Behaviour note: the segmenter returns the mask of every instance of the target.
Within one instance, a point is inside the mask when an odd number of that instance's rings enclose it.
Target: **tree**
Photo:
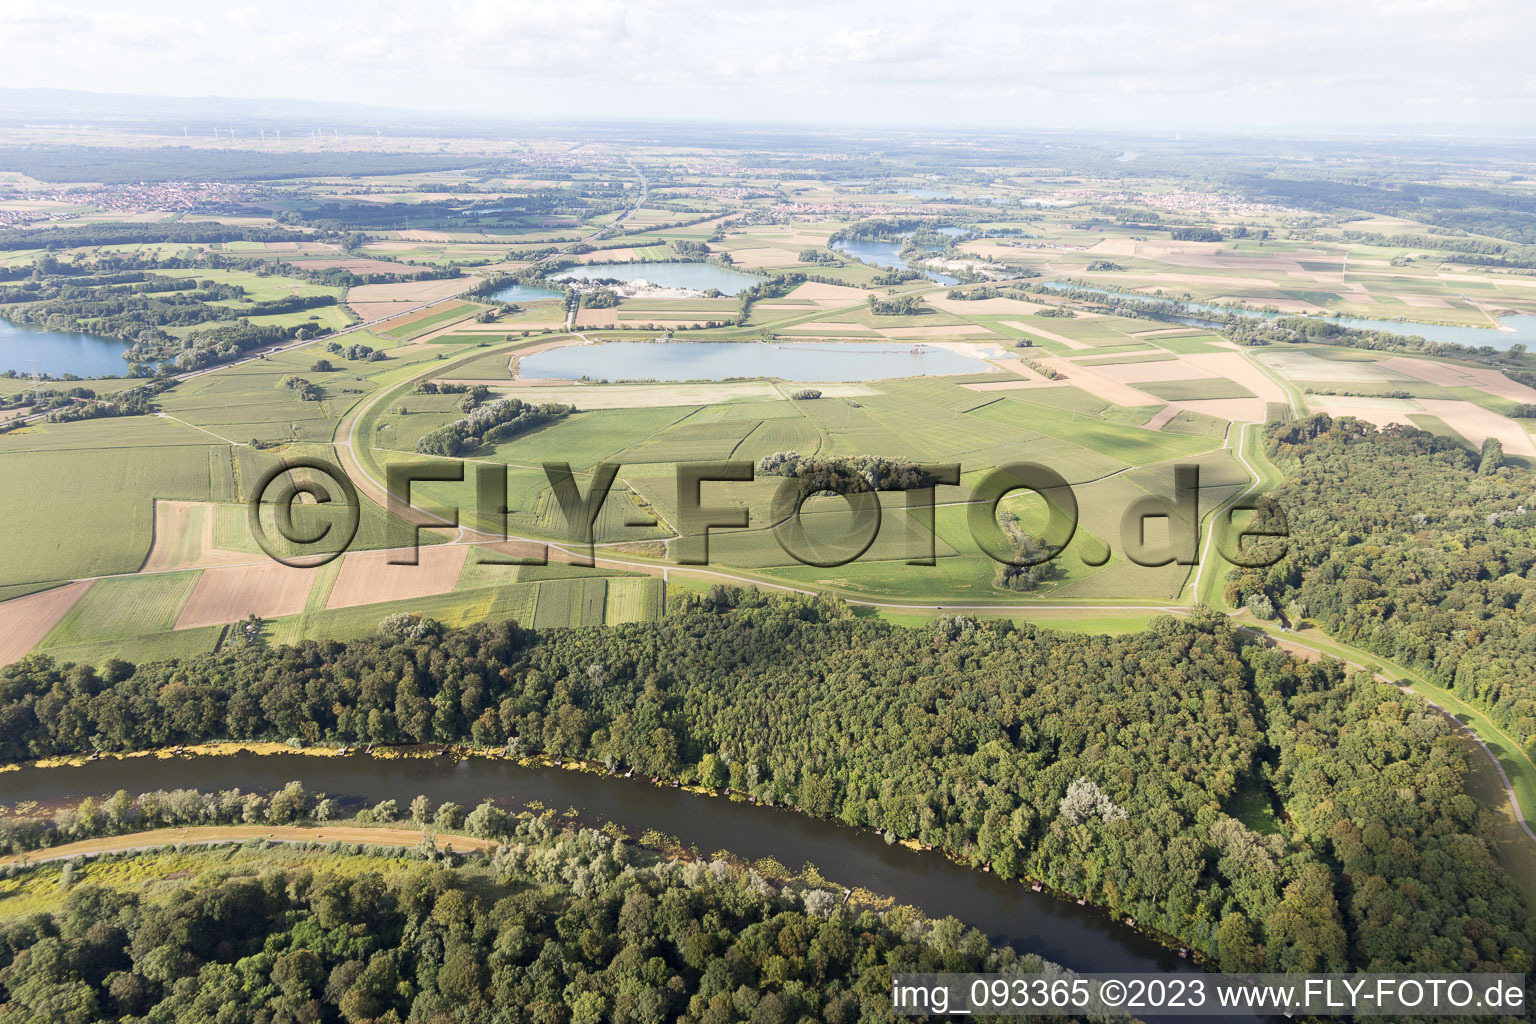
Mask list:
[[[289,783],[272,797],[268,809],[271,821],[282,824],[297,820],[305,816],[309,809],[309,799],[301,782],[294,781]]]
[[[466,829],[477,838],[494,839],[504,838],[511,830],[512,817],[496,806],[490,799],[486,799],[469,814],[465,822]]]
[[[1246,601],[1246,608],[1257,618],[1265,621],[1275,619],[1276,613],[1272,600],[1265,593],[1254,593],[1249,595]]]
[[[473,948],[461,946],[450,952],[437,974],[438,988],[447,999],[456,1004],[466,1004],[478,999],[485,984],[486,969]]]
[[[1305,606],[1298,600],[1293,599],[1286,605],[1286,617],[1290,625],[1294,628],[1299,626],[1305,618],[1306,614]]]
[[[1232,912],[1223,917],[1217,930],[1217,946],[1221,971],[1228,973],[1246,973],[1258,969],[1261,965],[1257,949],[1253,941],[1251,927],[1245,915],[1239,912]]]
[[[1058,811],[1064,819],[1075,824],[1089,818],[1101,818],[1106,821],[1124,820],[1127,816],[1126,812],[1115,804],[1093,781],[1080,776],[1069,785],[1065,794],[1059,802]]]
[[[725,785],[728,780],[728,774],[723,764],[717,755],[713,753],[706,753],[701,760],[698,767],[698,778],[701,785],[713,789]]]
[[[396,821],[400,816],[397,800],[388,799],[378,803],[372,808],[358,815],[361,821],[364,813],[369,815],[369,821],[384,823]]]
[[[435,814],[433,820],[434,827],[440,830],[456,830],[463,826],[465,819],[463,808],[457,803],[451,801],[441,804]]]
[[[1506,464],[1502,443],[1498,438],[1490,436],[1485,439],[1482,445],[1478,466],[1478,472],[1483,475],[1490,475],[1495,473]]]

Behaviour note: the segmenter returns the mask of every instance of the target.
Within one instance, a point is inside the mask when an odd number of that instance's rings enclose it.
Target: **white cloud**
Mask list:
[[[1522,0],[1289,0],[1240,5],[1224,0],[1034,0],[947,11],[913,0],[776,0],[730,5],[700,0],[401,0],[341,6],[283,0],[223,9],[185,0],[148,0],[133,4],[0,0],[0,84],[168,94],[340,99],[511,116],[651,117],[933,122],[957,117],[974,122],[1191,127],[1414,120],[1536,124],[1536,88],[1521,39],[1536,38],[1536,5]]]

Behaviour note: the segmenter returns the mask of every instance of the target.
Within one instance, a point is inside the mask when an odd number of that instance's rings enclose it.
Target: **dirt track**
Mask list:
[[[259,825],[232,826],[167,828],[87,840],[0,858],[0,865],[65,860],[76,856],[155,848],[175,844],[209,844],[242,842],[252,839],[268,839],[279,842],[339,842],[406,847],[414,847],[423,840],[422,831],[403,829],[352,827],[306,827]],[[438,835],[436,841],[438,848],[462,852],[492,849],[498,845],[492,841],[457,835]]]

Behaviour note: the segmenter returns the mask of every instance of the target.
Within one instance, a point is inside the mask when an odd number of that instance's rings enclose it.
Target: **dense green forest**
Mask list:
[[[297,241],[312,237],[309,233],[277,228],[226,225],[217,223],[183,223],[116,224],[107,223],[62,227],[32,228],[15,228],[0,230],[0,250],[30,250],[40,248],[60,249],[109,245],[161,243],[203,244],[236,241]]]
[[[1340,640],[1416,669],[1483,709],[1536,755],[1536,474],[1515,464],[1498,465],[1452,440],[1410,427],[1378,428],[1356,420],[1318,415],[1298,422],[1269,425],[1267,452],[1287,477],[1274,496],[1286,515],[1292,538],[1285,557],[1267,569],[1237,573],[1228,583],[1229,598],[1264,592],[1278,609],[1297,602],[1302,612]]]
[[[1042,960],[991,947],[983,935],[950,918],[933,922],[906,908],[853,913],[840,908],[842,892],[789,885],[727,861],[669,861],[591,829],[556,834],[544,819],[526,819],[491,861],[460,866],[418,849],[415,863],[395,870],[327,870],[331,854],[396,853],[334,844],[310,854],[316,866],[265,870],[258,876],[220,871],[158,898],[86,882],[71,887],[58,913],[16,920],[0,929],[0,1023],[80,1024],[100,1020],[258,1022],[529,1022],[533,1024],[628,1024],[890,1020],[890,975],[900,971],[1040,971]]]
[[[225,150],[193,147],[129,148],[38,145],[0,149],[0,170],[15,171],[44,182],[96,182],[111,184],[168,181],[258,181],[344,174],[365,176],[443,171],[464,166],[463,157],[401,153],[316,152],[266,153],[255,150]]]
[[[601,186],[590,182],[579,189],[533,188],[517,196],[503,196],[476,203],[455,198],[409,203],[329,202],[283,211],[277,215],[278,222],[337,231],[370,230],[402,230],[437,228],[492,232],[527,230],[538,226],[541,218],[569,215],[583,217],[624,208],[623,186]]]
[[[1008,878],[1032,876],[1135,917],[1236,969],[1524,969],[1531,947],[1530,918],[1512,881],[1494,864],[1477,804],[1462,792],[1467,763],[1448,722],[1415,698],[1330,663],[1311,665],[1248,641],[1222,616],[1163,617],[1137,636],[1083,637],[962,618],[912,630],[854,616],[837,603],[722,590],[656,623],[530,632],[510,622],[447,632],[425,622],[404,636],[229,651],[180,663],[71,668],[34,655],[0,672],[0,753],[9,758],[170,745],[218,737],[392,743],[460,741],[603,760],[656,776],[731,787],[764,801],[926,842]]]
[[[1332,180],[1323,176],[1301,179],[1239,173],[1233,182],[1249,195],[1307,209],[1326,210],[1358,210],[1407,218],[1447,229],[1491,236],[1523,244],[1536,244],[1536,199],[1522,190],[1456,185],[1445,185],[1409,180],[1394,180],[1383,176],[1374,182]]]

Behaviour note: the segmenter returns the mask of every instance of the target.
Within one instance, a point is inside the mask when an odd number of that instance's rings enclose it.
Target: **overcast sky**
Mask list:
[[[1000,0],[966,5],[879,0],[835,4],[817,0],[643,0],[446,0],[344,4],[271,0],[247,6],[155,0],[126,4],[0,0],[0,85],[168,95],[307,98],[512,116],[901,124],[986,124],[1002,128],[1069,127],[1242,128],[1376,124],[1536,125],[1536,0]]]

